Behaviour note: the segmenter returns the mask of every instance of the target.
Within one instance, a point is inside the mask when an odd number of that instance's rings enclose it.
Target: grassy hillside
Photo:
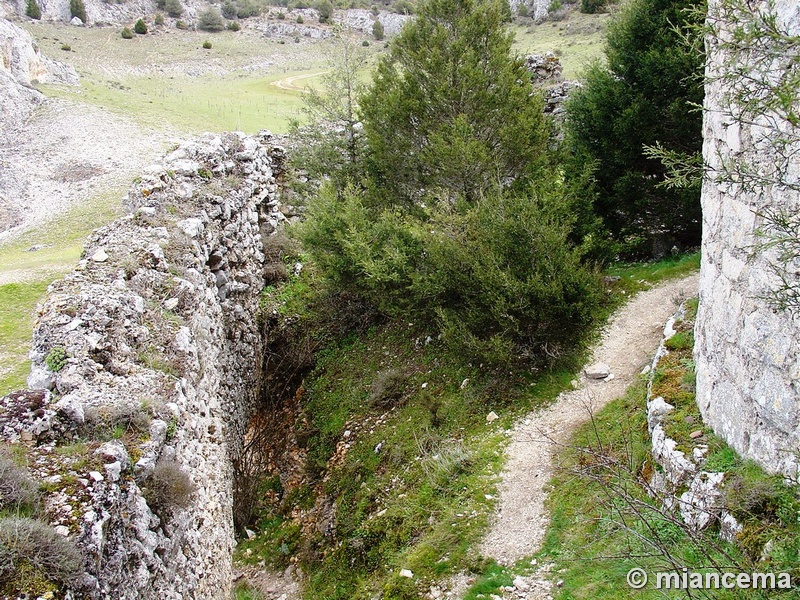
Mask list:
[[[122,39],[117,27],[89,28],[68,28],[48,23],[32,23],[27,26],[46,54],[73,65],[81,77],[81,88],[75,89],[45,85],[46,93],[87,102],[132,116],[147,126],[170,125],[185,132],[240,130],[251,133],[265,128],[277,133],[286,133],[290,119],[299,117],[302,101],[300,92],[279,88],[273,82],[301,73],[313,74],[324,70],[331,41],[316,42],[268,39],[255,31],[209,33],[162,28],[153,29],[151,33],[128,40]],[[212,49],[203,49],[202,44],[207,40],[212,42]],[[313,78],[303,83],[313,85]],[[66,44],[70,51],[62,50]]]
[[[593,59],[601,57],[605,36],[605,30],[611,14],[585,14],[572,10],[563,12],[563,17],[558,20],[545,21],[538,24],[519,20],[514,27],[516,38],[515,47],[521,54],[543,54],[548,51],[555,53],[560,59],[563,66],[563,75],[565,79],[577,79],[584,65]]]
[[[266,473],[260,487],[271,500],[261,504],[254,526],[257,535],[240,543],[236,559],[246,565],[299,566],[309,577],[305,597],[316,600],[385,598],[394,600],[417,598],[455,573],[467,573],[476,580],[468,598],[481,598],[480,594],[510,583],[509,573],[481,556],[477,548],[497,501],[497,483],[510,428],[516,419],[533,409],[551,403],[562,390],[569,389],[583,358],[579,351],[551,369],[532,371],[501,371],[466,362],[449,352],[440,341],[429,338],[425,323],[383,322],[363,332],[355,331],[318,352],[315,365],[297,393],[296,428],[306,440],[302,448],[306,461],[301,484],[281,487],[288,474]],[[631,294],[664,279],[696,271],[700,257],[695,254],[654,263],[621,266],[604,310],[609,311]],[[309,317],[307,300],[314,294],[313,269],[306,269],[285,285],[265,290],[265,314],[282,314],[296,327]],[[242,584],[239,598],[257,597]],[[404,569],[413,572],[413,579],[399,575]]]

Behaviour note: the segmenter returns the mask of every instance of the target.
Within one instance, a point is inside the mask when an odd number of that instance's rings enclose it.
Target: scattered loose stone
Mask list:
[[[611,374],[611,369],[608,364],[602,363],[596,363],[584,369],[585,375],[590,379],[604,379]]]

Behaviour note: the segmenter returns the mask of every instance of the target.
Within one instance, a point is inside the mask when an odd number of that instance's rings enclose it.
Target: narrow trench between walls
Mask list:
[[[82,598],[228,598],[236,522],[245,528],[254,505],[246,498],[264,490],[248,487],[248,481],[260,482],[264,466],[270,473],[302,473],[302,453],[293,433],[299,396],[295,395],[307,365],[284,352],[292,348],[282,332],[291,332],[259,317],[259,303],[266,278],[273,271],[266,242],[291,215],[291,207],[280,206],[281,167],[286,153],[268,133],[206,135],[176,148],[137,178],[124,200],[128,215],[91,234],[77,269],[52,285],[41,305],[32,343],[32,368],[27,389],[0,399],[0,439],[23,455],[31,476],[46,483],[47,522],[79,552],[85,571],[59,583]],[[257,469],[259,478],[240,477]]]

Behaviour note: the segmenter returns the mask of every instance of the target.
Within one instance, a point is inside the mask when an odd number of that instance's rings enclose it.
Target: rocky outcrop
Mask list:
[[[793,64],[791,55],[769,49],[775,41],[767,34],[744,56],[732,56],[724,44],[725,32],[737,23],[722,11],[723,1],[709,2],[710,21],[722,27],[721,38],[709,39],[703,153],[708,172],[702,190],[703,228],[700,303],[696,329],[697,401],[705,421],[742,455],[755,460],[768,470],[797,478],[800,452],[800,316],[779,308],[771,301],[781,284],[772,267],[778,264],[791,278],[800,265],[781,259],[779,248],[762,248],[758,230],[769,226],[763,215],[774,210],[796,216],[800,210],[797,155],[800,150],[796,126],[755,100],[753,116],[736,98],[749,89],[767,99],[772,92],[756,83],[778,82],[783,73],[797,77],[796,49]],[[792,0],[779,0],[774,3],[777,29],[800,34],[800,7]],[[745,25],[755,18],[749,4],[739,16]],[[758,10],[768,10],[766,3],[757,3]],[[748,71],[747,82],[736,74]],[[793,107],[797,110],[796,88]]]
[[[334,21],[349,29],[363,34],[368,36],[372,35],[373,26],[375,21],[380,21],[384,28],[384,33],[386,37],[391,37],[398,34],[402,28],[412,17],[408,15],[404,15],[385,11],[381,11],[376,15],[371,11],[363,9],[349,9],[351,10],[337,11],[334,14]]]
[[[78,78],[74,70],[70,67],[42,56],[32,38],[26,31],[4,19],[0,19],[0,108],[0,146],[6,146],[11,137],[26,120],[34,109],[46,100],[44,96],[32,86],[37,82],[77,84]],[[0,188],[0,232],[18,224],[23,220],[15,201],[11,202]]]
[[[6,135],[21,124],[35,107],[44,100],[44,96],[32,87],[36,82],[78,85],[78,78],[73,68],[43,56],[29,34],[19,26],[0,18],[0,104],[4,108],[0,114],[0,136]]]
[[[515,15],[519,12],[520,6],[526,6],[527,14],[536,21],[544,20],[548,16],[551,0],[510,0],[509,4],[512,11]]]
[[[650,494],[661,500],[668,509],[676,509],[683,521],[694,530],[703,529],[713,524],[720,524],[720,536],[731,542],[742,527],[725,507],[721,497],[726,473],[705,470],[709,447],[698,439],[689,452],[681,450],[678,442],[669,435],[665,426],[665,420],[677,408],[661,397],[653,394],[653,384],[660,362],[668,354],[667,343],[676,334],[675,323],[685,318],[685,304],[666,322],[663,338],[650,366],[647,397],[647,422],[651,440],[651,456],[657,468],[653,470],[648,482]]]
[[[86,559],[86,573],[73,590],[82,597],[157,598],[228,598],[231,578],[231,552],[234,541],[232,515],[232,461],[238,453],[258,387],[262,344],[256,318],[264,274],[263,239],[285,218],[279,209],[275,176],[281,169],[284,151],[265,133],[250,137],[243,134],[206,135],[171,152],[162,163],[150,167],[125,198],[129,215],[92,234],[76,271],[51,286],[40,308],[33,342],[30,390],[9,395],[0,406],[0,430],[7,441],[25,443],[38,475],[49,485],[48,511],[57,530],[74,541]]]
[[[118,23],[131,22],[138,18],[156,13],[156,4],[151,0],[125,0],[125,2],[116,2],[101,0],[84,0],[87,18],[87,24],[104,23]],[[60,21],[66,24],[71,22],[72,16],[70,12],[70,0],[36,0],[41,10],[43,20],[54,21]],[[25,14],[26,0],[11,0],[16,13],[21,16]],[[193,8],[194,4],[201,5],[200,1],[196,3],[189,1],[186,9]]]
[[[293,38],[297,40],[306,39],[316,40],[332,38],[336,35],[336,30],[330,26],[319,24],[319,12],[314,9],[294,9],[284,12],[286,18],[278,20],[272,18],[255,21],[253,27],[262,32],[266,38]],[[384,28],[384,33],[387,38],[398,34],[403,26],[412,17],[388,12],[380,12],[376,15],[365,9],[335,10],[332,20],[338,26],[368,36],[372,36],[372,29],[375,21],[380,21]],[[302,22],[298,23],[298,17],[302,17]]]
[[[541,89],[544,97],[544,113],[553,115],[554,119],[559,126],[558,131],[558,138],[563,137],[563,124],[566,117],[565,104],[571,92],[581,86],[580,82],[572,80],[562,80],[563,67],[558,57],[553,52],[547,52],[543,55],[529,55],[525,57],[525,67],[531,74],[531,81],[534,86]]]

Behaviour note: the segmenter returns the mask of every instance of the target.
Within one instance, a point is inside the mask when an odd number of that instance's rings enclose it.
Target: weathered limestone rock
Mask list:
[[[611,370],[610,366],[606,364],[601,362],[589,366],[584,369],[584,372],[587,378],[592,379],[604,379],[611,374]]]
[[[722,492],[725,482],[725,472],[708,472],[703,469],[708,453],[708,446],[697,444],[688,455],[679,449],[676,441],[668,436],[662,421],[676,409],[661,396],[652,396],[653,381],[659,362],[669,353],[665,342],[676,334],[675,323],[684,317],[685,307],[681,306],[665,325],[662,340],[652,362],[649,372],[647,398],[647,421],[651,439],[651,456],[660,469],[654,470],[649,482],[650,492],[662,500],[666,508],[677,508],[683,521],[692,528],[703,529],[715,522],[723,523],[726,531],[733,531],[740,526],[735,519],[726,509],[722,500]],[[690,435],[693,440],[700,436]]]
[[[75,582],[72,591],[81,598],[229,598],[231,577],[233,479],[231,461],[239,451],[257,389],[262,350],[257,315],[264,260],[260,223],[267,219],[281,220],[275,177],[285,156],[267,132],[251,137],[239,134],[207,135],[184,145],[149,170],[126,196],[127,216],[93,233],[76,270],[49,288],[34,332],[31,383],[42,389],[14,393],[0,400],[0,433],[5,441],[27,441],[39,477],[56,489],[47,496],[48,513],[59,517],[51,524],[75,543],[86,558],[86,576]],[[87,444],[84,465],[76,467],[52,448],[71,443],[78,434],[99,441]],[[54,374],[47,369],[46,358],[57,346],[66,352],[65,364]],[[122,430],[120,438],[103,443],[102,431]],[[177,168],[187,160],[199,166],[180,175]]]
[[[78,77],[73,68],[43,56],[29,34],[22,28],[4,19],[0,19],[0,104],[3,108],[0,112],[0,138],[24,121],[35,106],[44,101],[44,96],[31,86],[36,82],[44,82],[78,85]]]

